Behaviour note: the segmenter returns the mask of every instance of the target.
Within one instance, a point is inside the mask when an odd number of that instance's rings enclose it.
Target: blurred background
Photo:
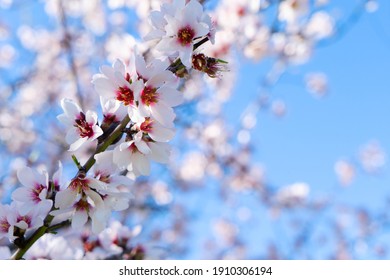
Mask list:
[[[176,108],[177,135],[171,144],[173,151],[169,165],[154,165],[150,177],[140,177],[129,188],[134,197],[128,210],[114,214],[110,228],[100,236],[94,236],[86,229],[77,233],[65,228],[58,236],[47,236],[34,245],[26,258],[76,258],[229,259],[388,259],[390,252],[390,172],[386,154],[390,147],[389,119],[390,27],[390,2],[385,0],[206,0],[200,1],[213,18],[217,32],[215,44],[206,43],[199,50],[210,56],[228,61],[227,69],[215,79],[194,71],[180,83],[186,103]],[[145,42],[141,39],[151,28],[148,21],[150,11],[158,9],[166,1],[150,0],[46,0],[0,0],[0,196],[2,204],[10,202],[10,193],[19,185],[15,173],[21,166],[46,167],[51,175],[57,168],[59,159],[64,164],[64,176],[69,181],[77,171],[64,140],[65,132],[55,117],[62,112],[58,101],[65,97],[77,100],[85,110],[92,109],[101,112],[98,96],[91,84],[92,75],[99,72],[99,66],[111,64],[117,57],[128,62],[136,47],[148,57],[153,53],[154,42]],[[104,245],[108,235],[123,227],[128,235],[124,246],[115,250]],[[83,162],[92,153],[94,147],[88,147],[76,154]],[[67,248],[64,256],[52,252],[54,248]],[[0,245],[7,247],[8,240],[2,239]]]

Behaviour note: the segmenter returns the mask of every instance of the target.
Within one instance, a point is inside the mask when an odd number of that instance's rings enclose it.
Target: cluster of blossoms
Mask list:
[[[175,115],[173,108],[183,102],[182,93],[177,90],[183,72],[189,73],[191,68],[207,73],[210,77],[216,77],[220,68],[220,60],[193,51],[204,42],[214,40],[214,31],[210,17],[204,13],[202,5],[197,1],[174,0],[172,4],[165,4],[151,15],[153,30],[147,37],[159,41],[155,49],[160,52],[160,57],[151,59],[147,62],[142,54],[135,53],[128,64],[118,59],[111,66],[101,66],[100,73],[93,76],[92,83],[100,98],[103,117],[99,122],[98,113],[92,110],[84,111],[78,103],[68,98],[63,98],[60,103],[64,113],[56,117],[66,128],[66,140],[70,152],[77,152],[88,143],[95,146],[96,150],[91,157],[83,166],[73,154],[73,159],[79,169],[77,175],[66,184],[61,180],[62,166],[49,181],[47,171],[38,172],[28,167],[20,169],[17,176],[23,187],[16,189],[12,195],[13,201],[11,205],[0,205],[0,238],[5,236],[21,248],[24,244],[28,231],[44,226],[47,232],[51,232],[63,225],[70,223],[73,229],[81,229],[90,219],[92,226],[92,232],[96,234],[102,232],[107,226],[112,211],[120,211],[128,208],[131,197],[129,187],[138,176],[150,175],[151,161],[165,163],[169,162],[170,150],[168,143],[175,135],[174,123]]]

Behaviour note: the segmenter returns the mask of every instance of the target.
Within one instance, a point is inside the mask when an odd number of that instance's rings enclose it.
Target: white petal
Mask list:
[[[83,144],[87,142],[87,137],[83,137],[85,138],[80,138],[76,141],[70,145],[69,151],[75,151],[80,148]]]
[[[18,188],[12,192],[12,199],[16,201],[22,202],[26,202],[31,200],[31,190],[30,188],[20,187],[22,188]]]
[[[106,98],[115,98],[115,92],[117,88],[114,85],[109,79],[102,77],[100,77],[92,81],[94,85],[94,87],[98,94]]]
[[[188,68],[191,68],[192,64],[192,45],[187,46],[189,47],[181,47],[179,53],[180,58],[182,63]]]
[[[80,229],[87,223],[88,219],[88,215],[86,211],[85,210],[83,211],[75,211],[75,212],[72,218],[72,222],[71,225],[73,229]]]
[[[117,59],[114,62],[113,67],[115,71],[121,73],[123,77],[126,75],[126,67],[125,65],[121,60]]]
[[[138,153],[135,153],[134,155],[134,159],[133,163],[138,172],[143,175],[146,176],[150,174],[150,162],[147,158],[147,157],[142,154]]]
[[[78,104],[77,104],[72,100],[65,98],[61,100],[61,105],[65,113],[69,118],[73,118],[75,119],[79,116],[82,111]]]
[[[179,105],[184,102],[183,95],[180,91],[170,87],[164,87],[164,86],[160,88],[159,87],[158,92],[163,94],[160,95],[160,99],[166,104],[169,106],[173,107]]]
[[[170,71],[163,71],[158,74],[153,76],[152,78],[148,80],[147,85],[149,86],[156,87],[154,88],[160,87],[163,83],[168,81],[172,81],[173,75]]]
[[[166,105],[161,101],[157,102],[152,108],[151,106],[151,112],[154,118],[163,125],[167,127],[171,127],[174,119],[176,115],[175,114],[172,108]]]
[[[74,121],[73,117],[72,119],[70,118],[64,113],[65,114],[58,115],[57,118],[60,122],[67,126],[73,126]]]
[[[135,144],[137,148],[142,154],[146,154],[150,153],[150,150],[148,146],[145,142],[141,140],[142,141],[135,142]]]
[[[96,124],[97,122],[97,113],[93,111],[89,110],[86,113],[86,121],[90,126],[91,124],[91,126]]]
[[[149,144],[152,151],[152,152],[150,155],[153,160],[158,162],[161,163],[169,163],[170,149],[169,145],[168,145],[164,143],[151,143]]]
[[[60,209],[68,207],[74,204],[76,200],[77,196],[77,192],[72,190],[68,188],[58,192],[55,197],[55,207]]]
[[[155,141],[160,142],[167,142],[173,139],[175,133],[174,129],[164,127],[160,125],[157,125],[154,123],[152,131],[148,133],[151,138]]]

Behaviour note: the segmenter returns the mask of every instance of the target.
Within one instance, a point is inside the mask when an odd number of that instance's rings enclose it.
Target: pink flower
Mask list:
[[[97,116],[96,112],[88,110],[85,115],[77,103],[69,99],[61,99],[61,105],[64,111],[64,114],[62,114],[57,117],[59,121],[66,125],[68,130],[66,136],[66,140],[70,147],[69,151],[74,151],[81,147],[84,143],[89,142],[96,140],[99,136],[103,134],[102,129],[98,126],[97,121]]]

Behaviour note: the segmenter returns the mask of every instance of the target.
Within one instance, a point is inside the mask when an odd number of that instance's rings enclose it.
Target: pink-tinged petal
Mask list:
[[[172,107],[179,105],[184,102],[183,95],[180,91],[170,87],[164,87],[164,86],[160,88],[159,87],[158,92],[163,94],[160,94],[160,100],[164,101],[165,104]]]
[[[102,135],[103,133],[102,129],[97,125],[96,125],[94,126],[93,127],[93,136],[88,139],[91,141],[92,141],[96,139]]]
[[[160,163],[168,163],[169,161],[170,152],[170,148],[168,144],[164,143],[150,143],[150,147],[152,152],[150,155],[153,160]]]
[[[173,139],[175,133],[174,129],[164,127],[154,122],[152,131],[148,133],[151,138],[155,141],[160,142],[167,142]]]
[[[63,109],[65,114],[70,118],[76,119],[79,116],[82,111],[78,104],[71,100],[66,98],[65,98],[61,100],[61,106]]]
[[[65,189],[57,193],[55,197],[55,207],[58,208],[62,209],[70,206],[74,204],[77,198],[78,194],[77,192],[72,190],[68,188],[69,189]]]
[[[86,121],[90,126],[91,124],[91,126],[96,124],[97,122],[98,117],[97,116],[96,112],[89,110],[86,113]]]
[[[146,176],[150,174],[150,162],[147,158],[147,157],[142,154],[138,153],[135,153],[134,155],[134,159],[133,164],[134,168],[142,175]]]
[[[55,185],[60,186],[62,185],[62,164],[60,160],[58,163],[58,169],[53,175],[53,181]]]
[[[74,120],[74,119],[69,118],[65,113],[64,114],[58,115],[57,118],[60,122],[66,126],[73,126]]]
[[[80,211],[75,211],[74,216],[73,214],[71,225],[73,229],[80,229],[87,223],[88,219],[88,215],[86,211],[84,210]]]
[[[113,64],[113,69],[117,72],[118,72],[124,77],[126,74],[126,68],[125,64],[121,61],[122,60],[116,59]]]
[[[151,109],[152,116],[160,123],[164,126],[169,127],[171,127],[174,119],[176,115],[175,114],[172,108],[168,106],[164,103],[160,101],[161,102],[156,103]]]
[[[70,145],[69,151],[75,151],[81,147],[82,145],[88,141],[88,138],[86,137],[82,138],[80,138],[75,142]]]

